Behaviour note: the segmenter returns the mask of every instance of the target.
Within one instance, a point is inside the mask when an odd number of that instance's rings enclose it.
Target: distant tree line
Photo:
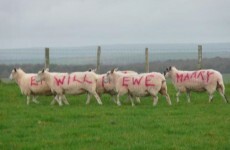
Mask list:
[[[195,59],[189,59],[185,60],[181,59],[182,60],[176,60],[158,61],[154,61],[149,63],[149,68],[150,72],[152,71],[163,72],[166,68],[167,67],[171,66],[175,66],[179,69],[184,70],[197,70],[197,60]],[[0,64],[0,78],[8,78],[13,68],[21,68],[26,72],[31,72],[36,73],[40,70],[44,68],[44,64],[35,64],[37,65],[31,64],[18,64],[12,65]],[[215,69],[221,72],[222,73],[230,73],[230,58],[226,58],[214,57],[216,58],[203,59],[203,68],[207,69],[212,68],[210,69]],[[101,64],[100,71],[101,73],[105,73],[109,70],[113,68],[117,68],[120,70],[132,70],[136,71],[140,73],[145,71],[145,64],[143,63],[134,63],[136,64],[119,65]],[[50,71],[61,72],[87,71],[90,68],[96,68],[96,65],[92,64],[90,65],[63,65],[51,64],[50,67]]]

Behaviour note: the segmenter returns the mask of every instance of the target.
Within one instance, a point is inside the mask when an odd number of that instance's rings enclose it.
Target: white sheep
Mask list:
[[[99,96],[101,96],[103,94],[108,94],[112,96],[112,99],[115,103],[116,101],[116,92],[114,91],[114,87],[115,85],[109,82],[104,82],[104,77],[105,79],[106,74],[96,74],[95,71],[96,73],[96,69],[92,70],[94,69],[90,69],[87,71],[92,72],[94,72],[97,76],[97,86],[96,90]],[[126,71],[118,71],[118,72],[129,75],[137,75],[138,73],[134,71],[128,70],[124,70]],[[136,97],[136,100],[139,104],[140,102],[140,101],[139,97]],[[129,99],[131,100],[130,96]]]
[[[30,102],[30,98],[32,95],[32,101],[35,103],[39,103],[36,99],[36,97],[34,96],[41,95],[50,95],[52,94],[50,89],[46,83],[45,82],[41,82],[37,83],[35,79],[36,74],[30,73],[26,73],[21,69],[20,68],[18,69],[14,68],[11,73],[10,75],[10,79],[13,80],[15,80],[19,87],[21,91],[21,93],[27,96],[27,104],[28,106]],[[57,97],[54,98],[57,99]]]
[[[70,74],[66,73],[50,73],[47,68],[45,71],[44,69],[41,71],[39,71],[36,77],[37,82],[41,81],[45,81],[51,89],[53,93],[54,91],[59,97],[59,101],[64,100],[64,94],[78,95],[86,93],[88,94],[87,97],[87,105],[89,102],[92,94],[96,99],[99,105],[103,104],[102,103],[100,98],[96,92],[96,86],[97,76],[95,76],[95,73],[89,72],[75,72]]]
[[[213,94],[217,89],[225,102],[228,102],[226,96],[224,95],[225,93],[225,88],[223,80],[221,73],[215,70],[211,69],[205,69],[194,71],[182,71],[173,66],[169,66],[171,67],[167,68],[165,72],[164,71],[165,76],[170,78],[177,91],[176,95],[177,101],[178,103],[179,101],[179,97],[180,93],[182,93],[186,92],[187,94],[187,99],[189,103],[190,101],[190,92],[193,91],[198,92],[202,92],[207,91],[209,95],[209,102],[211,102],[213,98]]]
[[[156,105],[158,101],[158,97],[157,95],[159,92],[166,97],[168,104],[171,105],[171,101],[169,96],[167,92],[167,87],[165,79],[163,75],[159,73],[156,72],[146,73],[135,75],[126,75],[117,71],[113,69],[114,70],[109,71],[106,76],[104,80],[106,82],[110,82],[115,85],[114,89],[117,95],[117,105],[121,105],[119,98],[119,96],[126,94],[129,94],[131,97],[132,106],[134,106],[134,103],[132,99],[134,97],[138,97],[149,96],[149,95],[153,96],[153,103],[154,107]]]

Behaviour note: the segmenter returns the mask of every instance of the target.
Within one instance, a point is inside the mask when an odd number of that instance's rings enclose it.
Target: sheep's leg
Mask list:
[[[131,105],[134,107],[135,106],[134,101],[131,95],[128,95],[129,98],[131,102]]]
[[[137,103],[141,103],[140,98],[139,97],[135,97]]]
[[[65,95],[62,95],[62,99],[65,104],[65,105],[69,105],[69,103]]]
[[[162,90],[159,92],[164,96],[165,96],[166,99],[169,105],[172,105],[171,101],[166,89]]]
[[[111,99],[115,104],[116,102],[116,100],[115,95],[110,96],[112,97]]]
[[[130,96],[126,97],[125,102],[129,102],[130,101],[130,97],[128,97]]]
[[[54,105],[56,101],[57,103],[58,101],[58,96],[56,95],[51,102],[50,105]]]
[[[187,100],[189,104],[190,102],[190,92],[191,91],[187,90]]]
[[[218,91],[222,97],[225,103],[228,103],[227,97],[225,96],[223,90],[222,91],[219,87],[218,90]]]
[[[120,96],[121,95],[117,94],[117,105],[120,106],[121,106],[120,100]]]
[[[91,95],[90,93],[87,93],[87,99],[86,104],[88,105],[90,103]]]
[[[177,91],[176,95],[177,103],[179,102],[180,91]]]
[[[34,103],[39,104],[39,101],[35,100],[39,97],[37,96],[32,96],[32,100]]]
[[[94,93],[93,94],[97,101],[99,105],[102,105],[102,102],[100,98],[96,92]]]
[[[62,95],[59,95],[58,98],[58,102],[59,106],[60,106],[64,105],[62,103]]]
[[[210,93],[209,96],[209,102],[210,104],[213,98],[213,94]]]
[[[30,96],[27,96],[27,105],[29,105],[30,101]]]
[[[153,106],[156,106],[158,102],[158,96],[153,96]]]
[[[166,93],[164,93],[164,97],[165,96],[167,101],[169,105],[172,105],[169,95]]]

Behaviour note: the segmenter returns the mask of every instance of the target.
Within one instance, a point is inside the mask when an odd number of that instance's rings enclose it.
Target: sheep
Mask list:
[[[96,90],[99,96],[106,93],[107,94],[111,95],[112,96],[112,100],[116,103],[115,96],[114,85],[109,82],[104,82],[104,77],[105,79],[106,74],[96,74],[96,69],[90,69],[87,71],[92,72],[94,72],[98,77],[97,82],[97,86]],[[138,73],[134,71],[126,70],[124,71],[118,71],[118,72],[129,75],[137,75]],[[140,101],[139,97],[136,97],[136,100],[139,104],[140,102]],[[130,100],[130,97],[129,98]]]
[[[173,84],[177,91],[176,96],[177,102],[179,102],[179,96],[180,94],[186,92],[187,94],[187,99],[189,104],[190,102],[190,93],[191,91],[198,92],[203,92],[207,91],[209,95],[209,103],[212,101],[214,93],[217,89],[225,102],[229,102],[228,101],[225,95],[225,88],[223,80],[221,73],[215,70],[211,69],[206,69],[194,71],[183,71],[179,70],[174,66],[169,66],[164,73],[165,77],[171,78]]]
[[[41,95],[50,95],[52,94],[50,89],[46,83],[45,82],[41,82],[37,83],[35,80],[35,78],[36,74],[30,73],[25,73],[21,68],[15,69],[17,68],[14,68],[11,73],[9,78],[12,80],[15,80],[19,87],[21,91],[21,93],[27,96],[27,105],[29,105],[31,96],[32,96],[32,101],[35,103],[39,103],[36,99],[36,97],[34,96]],[[57,97],[55,97],[53,101],[56,99],[57,101]]]
[[[133,107],[135,105],[132,98],[135,97],[141,97],[150,95],[153,96],[153,104],[155,107],[158,101],[158,97],[157,95],[159,92],[166,97],[168,104],[171,105],[171,101],[169,96],[167,92],[167,87],[165,79],[163,75],[159,73],[155,72],[138,74],[139,75],[126,75],[119,72],[113,69],[114,70],[108,71],[104,80],[106,82],[110,82],[115,85],[114,88],[115,93],[116,91],[117,97],[117,105],[121,105],[119,98],[119,96],[126,94],[129,94],[131,97],[131,102]]]
[[[70,74],[68,73],[50,73],[48,69],[44,70],[44,69],[41,71],[39,71],[36,77],[37,82],[41,81],[45,81],[54,93],[55,92],[59,97],[59,101],[66,98],[62,97],[64,96],[64,94],[78,95],[86,93],[88,94],[87,97],[87,103],[90,101],[91,95],[94,95],[99,105],[102,105],[101,99],[100,98],[96,92],[96,86],[97,76],[95,76],[95,74],[91,72],[74,72]]]

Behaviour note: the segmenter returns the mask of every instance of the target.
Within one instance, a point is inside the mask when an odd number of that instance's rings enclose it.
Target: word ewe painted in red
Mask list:
[[[143,76],[139,77],[141,78],[127,77],[123,77],[122,82],[122,86],[126,86],[126,88],[129,84],[129,81],[133,81],[130,83],[133,85],[140,85],[141,81],[143,78]],[[155,76],[151,74],[152,75],[148,75],[145,77],[145,81],[143,82],[145,82],[145,86],[148,86],[146,87],[151,86],[155,86],[155,84],[151,83],[151,78],[152,78]]]

